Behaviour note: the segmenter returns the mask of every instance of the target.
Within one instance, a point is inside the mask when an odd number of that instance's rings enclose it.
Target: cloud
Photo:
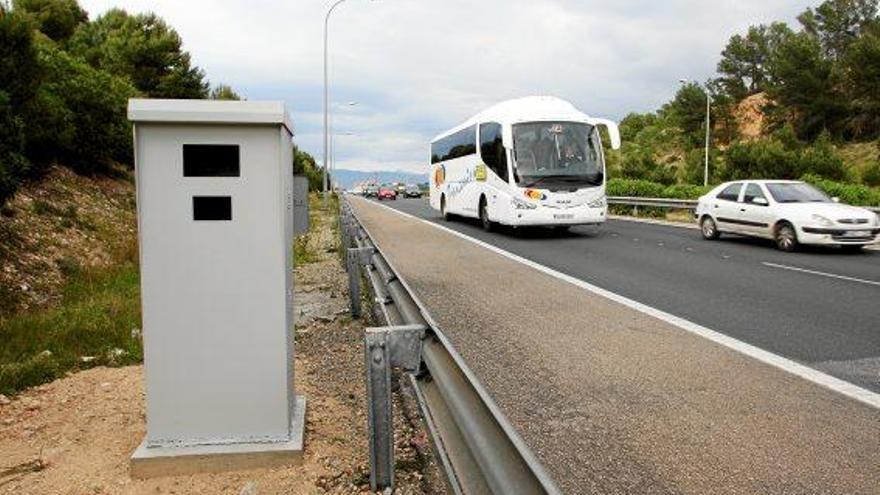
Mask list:
[[[335,10],[330,21],[330,61],[333,102],[359,101],[359,106],[334,110],[334,129],[357,133],[336,139],[337,167],[374,167],[423,172],[428,139],[497,101],[530,94],[553,94],[567,99],[589,114],[620,119],[629,112],[654,110],[672,96],[681,77],[703,82],[713,76],[719,54],[730,36],[754,24],[793,20],[795,15],[814,3],[803,0],[670,0],[659,2],[644,0],[483,0],[479,1],[349,0]],[[178,0],[80,0],[93,17],[116,4],[132,12],[154,10],[177,29],[197,64],[205,69],[211,81],[229,83],[249,99],[283,99],[289,104],[297,129],[297,144],[322,160],[322,79],[323,19],[330,1],[208,0],[182,2]]]

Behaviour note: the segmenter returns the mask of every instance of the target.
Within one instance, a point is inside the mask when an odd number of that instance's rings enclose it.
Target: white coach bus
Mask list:
[[[606,119],[592,118],[576,109],[571,103],[554,97],[532,96],[499,103],[473,117],[464,123],[436,137],[430,144],[430,205],[448,219],[450,215],[479,218],[485,230],[490,230],[497,224],[513,226],[553,226],[564,228],[574,225],[603,223],[608,209],[605,197],[605,162],[598,126],[607,127],[612,148],[617,150],[621,143],[616,123]]]

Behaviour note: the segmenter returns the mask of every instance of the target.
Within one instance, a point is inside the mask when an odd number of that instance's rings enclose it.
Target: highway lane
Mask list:
[[[880,410],[818,385],[587,289],[412,218],[352,197],[351,203],[363,224],[518,433],[566,494],[601,493],[694,493],[875,493],[880,483],[880,445],[877,441]]]
[[[425,200],[402,200],[382,202],[383,204],[455,230],[597,286],[712,329],[771,352],[796,361],[875,392],[880,392],[880,251],[852,254],[826,249],[811,249],[793,254],[777,252],[767,241],[727,236],[716,242],[704,241],[697,230],[613,219],[600,227],[575,227],[566,235],[539,228],[518,236],[508,231],[484,233],[476,223],[463,219],[445,223]]]

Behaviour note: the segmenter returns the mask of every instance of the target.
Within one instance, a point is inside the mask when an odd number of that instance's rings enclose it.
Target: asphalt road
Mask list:
[[[507,419],[565,494],[638,494],[823,493],[876,494],[880,481],[879,409],[695,334],[678,326],[431,226],[357,198],[349,200],[362,223]],[[566,239],[496,237],[535,249],[561,242],[568,246],[551,252],[550,258],[579,257],[597,265],[623,262],[621,232],[614,223],[605,227],[606,235],[578,233]],[[641,236],[629,262],[638,266],[630,275],[645,280],[662,277],[663,271],[639,277],[652,235]],[[423,203],[399,201],[397,208],[424,208]],[[596,245],[614,243],[598,253]],[[659,249],[668,241],[653,241]],[[678,247],[689,256],[686,243]]]
[[[799,362],[872,391],[880,392],[880,250],[854,254],[832,249],[810,249],[796,253],[777,252],[768,241],[731,236],[712,242],[703,240],[697,230],[622,220],[609,220],[603,227],[580,226],[563,235],[543,228],[521,233],[506,231],[486,233],[475,223],[466,219],[444,222],[425,200],[405,199],[381,203],[445,226],[597,286],[712,329],[771,352]]]

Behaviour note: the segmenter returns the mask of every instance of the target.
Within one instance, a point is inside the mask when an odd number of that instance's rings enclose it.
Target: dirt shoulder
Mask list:
[[[203,494],[281,494],[368,493],[369,479],[362,338],[365,323],[347,317],[347,280],[334,251],[335,239],[329,219],[312,217],[315,227],[306,242],[312,261],[295,269],[295,298],[297,310],[296,360],[296,387],[308,400],[304,463],[294,467],[138,480],[132,480],[128,473],[129,457],[144,436],[143,367],[95,368],[23,392],[12,400],[0,398],[0,494]],[[397,395],[395,427],[398,494],[443,493],[443,485],[430,455],[429,440],[418,421],[404,418],[400,411],[406,409]]]

